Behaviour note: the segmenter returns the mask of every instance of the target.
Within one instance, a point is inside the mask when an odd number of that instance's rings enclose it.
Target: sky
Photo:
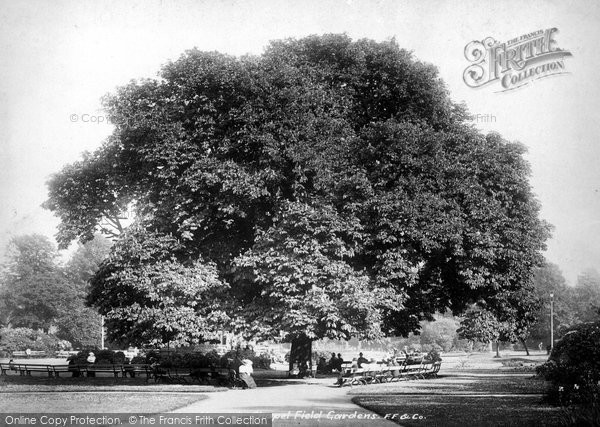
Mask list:
[[[138,0],[134,1],[0,0],[0,229],[0,256],[12,236],[33,233],[55,236],[58,220],[39,206],[47,197],[46,180],[65,165],[78,159],[84,150],[93,151],[113,131],[102,110],[101,97],[133,79],[155,77],[162,64],[178,58],[186,49],[214,50],[235,55],[260,54],[270,40],[328,33],[345,33],[354,39],[367,38],[382,41],[394,37],[400,46],[414,52],[415,58],[435,65],[455,101],[464,102],[475,117],[473,123],[484,132],[497,131],[509,140],[522,142],[528,149],[527,158],[532,167],[531,184],[541,206],[541,216],[555,227],[545,257],[559,266],[570,283],[575,283],[578,274],[591,267],[600,270],[600,144],[595,137],[600,134],[600,88],[599,79],[600,3],[595,1],[400,1],[396,0],[240,1],[210,1]],[[471,63],[465,58],[465,45],[491,37],[501,42],[555,27],[555,45],[573,55],[564,59],[564,74],[536,80],[518,89],[503,92],[499,83],[473,89],[465,84],[462,73]]]

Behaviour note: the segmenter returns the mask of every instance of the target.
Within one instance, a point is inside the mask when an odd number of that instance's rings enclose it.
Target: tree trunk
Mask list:
[[[289,371],[291,372],[295,363],[298,367],[305,361],[310,370],[312,367],[311,355],[312,351],[312,340],[305,335],[301,335],[292,339],[292,344],[290,352],[289,365]]]
[[[524,339],[523,338],[519,338],[520,342],[521,342],[525,349],[527,357],[528,356],[530,356],[530,354],[526,343]]]
[[[498,339],[496,342],[496,356],[494,357],[499,358],[500,358],[499,348],[500,342]]]

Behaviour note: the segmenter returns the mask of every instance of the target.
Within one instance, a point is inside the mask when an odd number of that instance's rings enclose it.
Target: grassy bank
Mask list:
[[[109,392],[79,392],[77,393],[8,393],[0,395],[0,412],[47,413],[75,412],[92,413],[120,413],[124,412],[147,413],[157,413],[169,411],[182,407],[206,398],[202,395],[170,393],[163,393],[145,394],[123,392],[119,393]]]
[[[535,376],[534,368],[546,359],[541,355],[530,357],[506,357],[498,359],[489,354],[477,354],[458,358],[450,363],[443,363],[439,377],[435,379],[407,381],[397,383],[375,384],[364,387],[356,387],[349,392],[353,397],[352,401],[356,404],[390,419],[401,425],[413,426],[548,426],[565,425],[565,409],[551,406],[544,402],[544,394],[548,385],[545,381]]]

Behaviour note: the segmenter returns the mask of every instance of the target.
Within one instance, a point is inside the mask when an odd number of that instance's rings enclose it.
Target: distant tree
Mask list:
[[[577,323],[578,319],[577,309],[573,303],[573,289],[569,287],[560,269],[557,265],[550,263],[545,263],[536,270],[534,278],[534,287],[536,296],[542,303],[536,314],[536,320],[530,329],[531,339],[537,341],[549,344],[550,338],[550,295],[553,294],[554,304],[554,325],[556,337],[559,337],[565,329]]]
[[[496,356],[500,358],[499,349],[499,343],[501,339],[506,331],[505,325],[498,321],[495,315],[487,310],[479,308],[473,308],[466,312],[464,317],[458,330],[459,335],[461,338],[473,341],[487,343],[496,343]]]
[[[579,275],[575,286],[572,290],[573,300],[571,306],[578,314],[578,319],[579,323],[597,321],[597,313],[600,306],[600,273],[594,269],[587,269]]]
[[[8,261],[0,278],[0,298],[3,302],[2,321],[5,326],[49,330],[56,322],[62,308],[70,306],[72,302],[76,297],[71,290],[67,279],[57,262],[58,253],[55,247],[46,236],[34,234],[14,237],[9,243],[7,253]]]
[[[51,334],[47,334],[39,330],[35,330],[28,328],[19,327],[15,328],[0,328],[0,341],[3,351],[11,353],[15,351],[22,351],[28,349],[38,351],[46,351],[50,356],[54,351],[59,350],[61,343],[57,337]]]
[[[500,342],[509,342],[514,343],[520,340],[528,356],[529,351],[526,341],[530,334],[530,329],[536,320],[536,316],[540,306],[540,301],[536,296],[531,287],[524,287],[510,291],[505,289],[486,301],[480,301],[472,306],[467,312],[458,331],[461,338],[482,342],[496,342],[496,356],[500,357],[499,350]]]
[[[100,235],[95,235],[94,239],[78,247],[66,264],[64,269],[73,293],[77,296],[69,307],[63,307],[56,322],[58,327],[57,335],[61,338],[70,341],[73,346],[81,348],[100,346],[102,322],[101,316],[96,309],[91,308],[86,305],[86,299],[89,292],[89,281],[97,272],[101,263],[107,258],[112,243]]]
[[[62,219],[58,239],[63,246],[75,238],[89,239],[104,217],[113,217],[131,203],[136,213],[135,230],[119,234],[115,251],[92,280],[92,301],[119,335],[148,328],[148,335],[137,335],[140,341],[187,342],[210,338],[210,333],[223,324],[259,338],[278,337],[304,348],[304,357],[310,357],[310,341],[322,337],[350,339],[353,335],[373,339],[388,334],[408,334],[437,311],[460,313],[474,301],[491,299],[502,289],[518,290],[530,283],[533,268],[539,264],[548,232],[528,182],[529,167],[523,158],[524,147],[493,134],[484,136],[467,123],[466,109],[452,102],[434,67],[415,60],[394,42],[353,41],[343,34],[273,42],[262,56],[237,58],[192,50],[162,69],[160,79],[130,83],[104,101],[116,131],[98,151],[63,169],[50,180],[47,206]],[[167,318],[181,319],[169,327]]]
[[[88,241],[84,244],[79,244],[65,265],[64,269],[67,276],[70,280],[76,283],[79,288],[85,291],[89,285],[89,281],[94,275],[103,261],[108,257],[112,245],[111,241],[100,234],[96,234],[93,239]]]
[[[459,327],[459,323],[455,318],[437,316],[434,322],[426,322],[423,327],[420,337],[421,337],[421,344],[428,345],[434,345],[439,346],[442,350],[446,352],[451,350],[458,336],[457,331]]]

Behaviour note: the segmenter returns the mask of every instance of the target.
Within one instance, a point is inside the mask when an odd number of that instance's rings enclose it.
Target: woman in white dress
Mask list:
[[[251,375],[252,375],[253,371],[252,361],[248,359],[242,360],[242,364],[239,368],[239,375],[240,379],[244,382],[249,389],[257,387],[255,382]]]

